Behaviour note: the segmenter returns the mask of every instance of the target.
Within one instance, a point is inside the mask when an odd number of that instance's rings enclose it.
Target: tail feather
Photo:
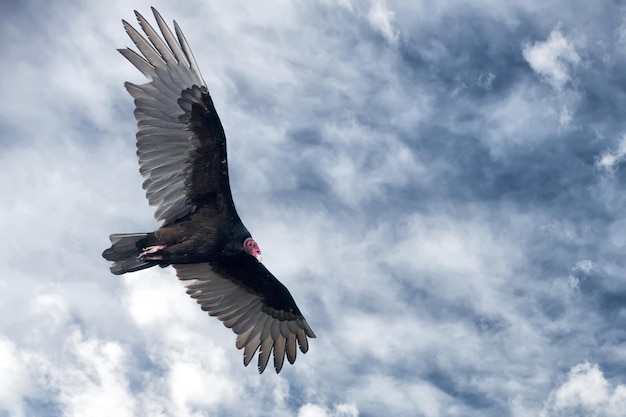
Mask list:
[[[135,233],[133,234],[114,234],[110,235],[112,246],[104,251],[102,255],[106,260],[114,262],[110,269],[113,274],[117,275],[121,275],[128,272],[132,272],[151,267],[158,264],[158,262],[140,260],[138,257],[145,245],[141,242],[148,237],[149,233]]]

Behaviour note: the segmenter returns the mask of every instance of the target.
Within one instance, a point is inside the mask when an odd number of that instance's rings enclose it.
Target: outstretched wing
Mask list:
[[[174,22],[176,37],[171,31],[157,11],[152,7],[162,38],[141,15],[135,11],[139,24],[147,36],[143,36],[124,20],[123,26],[141,54],[127,48],[118,50],[151,81],[145,84],[137,85],[127,82],[125,86],[134,99],[136,108],[134,113],[138,123],[137,143],[140,171],[145,180],[143,186],[150,204],[156,207],[155,218],[167,225],[194,211],[197,207],[212,199],[227,210],[231,210],[233,206],[228,179],[226,140],[224,131],[196,62],[185,38],[178,25]]]
[[[308,337],[316,338],[286,287],[279,282],[264,266],[251,256],[243,254],[222,262],[174,265],[180,280],[196,280],[186,286],[188,294],[200,304],[203,310],[216,317],[237,334],[236,347],[244,350],[244,365],[248,365],[259,347],[258,369],[261,374],[265,369],[272,351],[274,352],[274,367],[277,373],[282,369],[285,356],[292,365],[296,358],[296,343],[304,354],[308,349]]]

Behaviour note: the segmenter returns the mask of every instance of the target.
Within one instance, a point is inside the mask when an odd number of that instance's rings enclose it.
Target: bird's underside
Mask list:
[[[237,214],[229,186],[225,134],[209,93],[190,49],[178,25],[174,22],[175,36],[154,7],[153,12],[161,33],[157,33],[139,13],[135,12],[145,37],[123,20],[124,27],[139,51],[124,49],[118,50],[151,81],[143,85],[124,84],[134,100],[138,130],[136,135],[140,172],[144,179],[143,187],[150,204],[156,207],[155,217],[164,225],[153,233],[111,234],[111,246],[102,255],[112,263],[111,272],[118,275],[155,266],[174,266],[180,280],[189,281],[187,292],[210,315],[216,317],[237,334],[236,348],[244,350],[244,365],[248,364],[258,350],[258,371],[263,372],[273,351],[275,371],[281,371],[285,356],[290,363],[295,363],[297,346],[303,354],[308,351],[308,338],[315,337],[288,290],[261,264],[261,252]]]

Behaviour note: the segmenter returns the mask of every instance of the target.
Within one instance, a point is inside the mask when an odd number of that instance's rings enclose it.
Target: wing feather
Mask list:
[[[296,334],[296,339],[297,337],[298,344],[302,353],[306,353],[308,350],[308,341],[304,330],[300,329]]]
[[[259,312],[255,309],[251,309],[236,322],[231,325],[225,322],[226,327],[230,327],[237,334],[241,334],[245,332],[247,333],[249,329],[253,327],[256,322],[256,317]]]
[[[165,40],[168,44],[169,48],[173,53],[177,62],[185,66],[189,66],[191,65],[189,61],[186,56],[185,52],[181,48],[180,42],[178,42],[160,14],[153,6],[152,10],[160,30],[163,35]]]
[[[151,106],[146,103],[149,100],[142,99],[144,102],[141,109],[137,109],[133,112],[137,121],[148,119],[152,119],[165,120],[171,123],[175,123],[178,126],[179,121],[176,115],[167,113],[164,109],[159,108],[158,102],[155,100],[150,100],[152,105]]]
[[[140,55],[133,51],[129,49],[116,49],[129,61],[143,74],[150,78],[154,77],[156,74],[152,65],[145,59]]]
[[[236,303],[230,303],[227,305],[222,304],[211,308],[210,315],[218,317],[221,321],[225,322],[230,321],[237,320],[246,313],[245,306],[239,305]]]
[[[275,338],[274,345],[274,367],[277,373],[281,370],[284,362],[286,346],[286,342],[285,338],[280,334],[276,340]]]
[[[173,197],[175,197],[178,190],[170,186],[159,189],[157,192],[152,193],[149,197],[148,200],[151,205],[162,205],[162,204],[173,200]]]
[[[127,33],[133,42],[137,47],[141,53],[154,69],[158,65],[163,66],[167,64],[150,43],[146,41],[146,40],[134,27],[124,20],[122,20],[123,25]],[[135,12],[138,19],[141,15],[139,13]],[[148,76],[149,74],[143,74]]]
[[[174,20],[174,25],[176,34],[180,44],[189,63],[192,70],[193,75],[197,76],[196,82],[200,85],[206,85],[202,77],[197,63],[195,58],[183,33],[178,24]]]
[[[158,34],[147,21],[142,15],[135,11],[136,17],[141,27],[146,34],[149,40],[161,57],[167,64],[177,64],[177,63],[172,54],[169,47],[165,45],[165,44]],[[177,67],[174,65],[172,68],[173,69]]]
[[[248,366],[254,356],[254,355],[260,346],[261,342],[260,336],[258,333],[245,344],[244,351],[244,366]]]
[[[295,334],[291,333],[288,337],[286,341],[286,350],[287,358],[290,364],[292,364],[295,362],[297,354],[296,343],[296,338]]]
[[[137,152],[138,154],[155,151],[162,152],[173,151],[176,147],[185,146],[189,140],[190,136],[189,132],[180,131],[173,135],[169,135],[157,134],[146,136],[142,139],[142,147]]]
[[[237,320],[245,314],[246,310],[243,309],[248,306],[235,303],[231,302],[231,303],[221,305],[216,307],[212,307],[211,310],[210,315],[218,317],[221,321],[226,322],[232,320]]]
[[[261,336],[262,342],[261,340],[260,350],[258,358],[258,367],[259,373],[262,373],[265,369],[269,360],[274,342],[274,340],[269,336],[264,339]],[[266,325],[267,327],[267,322]]]
[[[315,337],[290,295],[288,300],[280,302],[273,299],[272,291],[283,291],[282,286],[262,265],[252,258],[251,268],[245,271],[249,276],[249,280],[264,279],[262,283],[251,284],[242,279],[235,266],[221,263],[180,264],[174,265],[179,279],[185,281],[190,281],[186,286],[186,292],[192,298],[210,315],[216,317],[237,334],[236,347],[244,350],[244,364],[247,366],[258,349],[258,372],[264,371],[273,352],[274,369],[278,372],[282,369],[285,356],[290,364],[296,360],[296,343],[304,354],[308,349],[307,337]]]
[[[128,92],[134,97],[136,106],[139,107],[143,106],[147,107],[154,106],[160,108],[167,108],[168,110],[178,112],[178,109],[167,105],[168,101],[172,99],[172,97],[157,89],[154,84],[150,84],[136,85],[127,81],[124,85]]]
[[[243,330],[240,332],[235,331],[238,335],[236,339],[236,346],[239,350],[245,347],[250,340],[252,339],[250,336],[254,337],[255,326],[253,324],[256,322],[250,322],[251,325],[246,328],[248,329]]]
[[[165,165],[157,167],[153,171],[153,178],[146,180],[150,183],[155,187],[164,182],[167,183],[179,181],[184,180],[180,176],[178,171],[175,165]]]

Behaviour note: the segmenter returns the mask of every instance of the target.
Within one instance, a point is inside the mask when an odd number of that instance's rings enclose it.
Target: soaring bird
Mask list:
[[[155,218],[163,223],[159,229],[150,233],[110,234],[111,247],[103,252],[103,258],[112,262],[111,273],[118,275],[155,266],[173,266],[180,280],[190,281],[185,290],[210,315],[216,317],[237,334],[236,347],[244,350],[244,366],[248,365],[258,349],[258,372],[263,373],[273,350],[274,366],[277,373],[282,369],[285,357],[293,365],[298,347],[303,354],[308,351],[308,339],[315,336],[288,290],[261,264],[261,250],[237,214],[231,193],[229,182],[225,133],[204,80],[189,46],[179,26],[174,22],[175,36],[157,11],[152,8],[161,36],[153,28],[142,15],[135,11],[137,19],[147,38],[123,20],[125,30],[138,49],[139,54],[128,48],[118,51],[150,80],[141,86],[126,81],[125,87],[134,99],[137,124],[136,141],[140,172],[144,179],[143,185],[149,204],[156,207]]]

